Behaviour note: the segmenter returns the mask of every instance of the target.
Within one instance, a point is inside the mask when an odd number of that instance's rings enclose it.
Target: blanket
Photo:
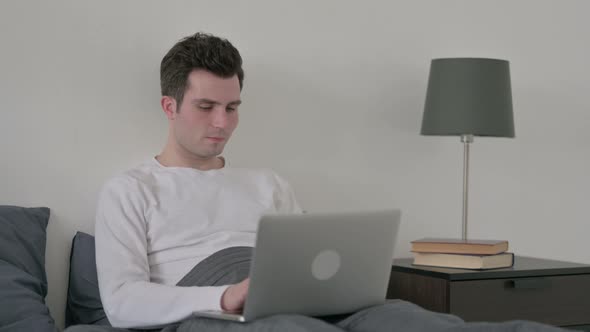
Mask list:
[[[260,319],[247,323],[240,323],[200,317],[191,317],[181,322],[156,330],[134,330],[92,325],[79,325],[68,328],[65,332],[128,332],[132,331],[153,332],[183,332],[218,331],[239,332],[262,331],[301,332],[307,331],[328,332],[357,331],[400,331],[409,332],[432,331],[493,332],[516,331],[527,332],[531,331],[550,332],[567,331],[556,327],[529,321],[513,321],[497,323],[481,322],[466,322],[457,316],[429,311],[409,302],[400,300],[390,300],[383,305],[367,308],[351,315],[316,318],[292,314],[276,315]],[[198,264],[176,284],[181,287],[200,286],[217,286],[237,283],[248,277],[252,253],[252,247],[230,247],[215,253]]]

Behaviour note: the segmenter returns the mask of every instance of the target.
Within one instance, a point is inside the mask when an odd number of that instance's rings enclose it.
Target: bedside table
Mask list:
[[[515,256],[514,267],[491,270],[469,270],[419,266],[412,265],[413,258],[394,260],[387,295],[389,299],[397,298],[409,301],[429,310],[457,315],[467,321],[502,321],[519,319],[530,320],[563,327],[590,331],[590,265],[527,257]]]

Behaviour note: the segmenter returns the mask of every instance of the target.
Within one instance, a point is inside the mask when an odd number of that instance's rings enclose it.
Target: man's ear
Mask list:
[[[176,101],[173,97],[167,96],[163,96],[161,99],[161,105],[162,109],[166,115],[166,116],[169,120],[173,120],[176,118],[177,114],[177,105]]]

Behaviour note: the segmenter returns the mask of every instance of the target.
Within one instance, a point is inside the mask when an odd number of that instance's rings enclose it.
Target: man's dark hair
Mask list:
[[[175,44],[167,53],[162,60],[160,68],[160,78],[161,92],[163,96],[171,96],[176,100],[178,105],[177,111],[178,111],[189,83],[188,78],[189,74],[194,70],[202,69],[210,72],[220,77],[227,78],[237,75],[241,89],[243,85],[244,73],[242,67],[242,59],[237,49],[227,40],[208,34],[199,32],[191,36],[185,37]]]

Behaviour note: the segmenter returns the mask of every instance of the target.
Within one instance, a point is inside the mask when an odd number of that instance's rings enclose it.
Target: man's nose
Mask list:
[[[216,128],[224,128],[227,126],[228,120],[228,115],[224,108],[222,107],[216,107],[212,115],[213,119],[212,120],[212,126]]]

